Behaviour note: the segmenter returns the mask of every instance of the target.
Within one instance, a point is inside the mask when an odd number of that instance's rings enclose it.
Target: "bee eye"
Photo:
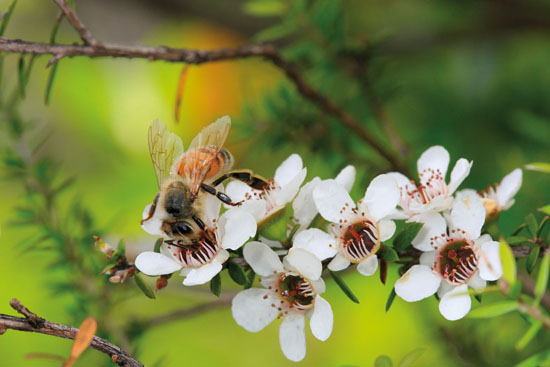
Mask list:
[[[177,222],[173,223],[173,231],[179,233],[183,235],[189,234],[193,232],[193,227],[189,224],[186,222]]]

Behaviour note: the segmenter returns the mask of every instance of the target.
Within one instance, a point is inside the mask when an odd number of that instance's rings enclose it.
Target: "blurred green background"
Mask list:
[[[77,12],[99,40],[112,43],[159,45],[205,49],[251,43],[258,40],[273,40],[282,46],[285,57],[296,62],[316,89],[348,110],[388,147],[389,142],[376,118],[376,103],[383,105],[406,145],[402,157],[413,173],[419,154],[431,145],[441,144],[451,152],[451,166],[460,156],[475,161],[471,173],[462,186],[480,190],[497,181],[513,169],[534,161],[550,160],[550,4],[546,1],[372,1],[187,1],[183,0],[139,1],[78,0]],[[358,200],[372,177],[389,169],[381,159],[344,127],[301,97],[278,69],[258,58],[189,67],[179,125],[173,121],[174,98],[181,65],[139,60],[61,59],[49,106],[43,104],[47,57],[38,58],[19,110],[23,119],[43,127],[51,135],[40,152],[61,162],[66,175],[76,175],[77,182],[66,196],[79,198],[95,217],[102,236],[114,243],[124,237],[130,255],[151,247],[154,240],[139,228],[142,209],[156,194],[156,183],[147,150],[147,128],[153,118],[160,118],[188,144],[201,127],[228,113],[234,122],[227,144],[240,167],[248,167],[267,177],[292,152],[300,153],[308,169],[308,177],[330,178],[350,161],[360,172],[351,195]],[[513,350],[515,341],[529,326],[516,314],[485,321],[467,319],[450,323],[440,316],[433,297],[410,305],[397,298],[388,314],[383,310],[397,272],[392,268],[385,287],[375,276],[367,278],[351,272],[345,278],[362,303],[352,304],[332,281],[327,281],[327,295],[336,317],[333,335],[325,342],[318,342],[307,329],[308,353],[299,366],[372,366],[376,357],[386,353],[396,362],[415,348],[426,348],[417,366],[510,366],[549,345],[549,337],[538,338],[523,351]],[[293,365],[280,352],[277,321],[255,335],[235,325],[228,307],[149,328],[130,342],[134,356],[147,365],[172,366],[181,365],[276,366]],[[50,320],[77,326],[82,320],[68,312],[78,301],[69,290],[53,295],[51,285],[72,275],[48,266],[54,256],[50,251],[26,251],[16,244],[28,236],[27,229],[10,225],[14,208],[26,199],[19,183],[6,176],[0,183],[0,243],[3,261],[0,270],[0,312],[14,314],[7,302],[15,296],[33,311]],[[176,275],[154,301],[146,298],[132,285],[108,285],[113,294],[124,288],[115,310],[108,314],[113,325],[186,307],[214,298],[206,287],[184,288]],[[1,366],[57,366],[55,361],[23,359],[27,353],[69,354],[71,341],[35,334],[8,331],[0,339]],[[58,11],[52,1],[19,0],[5,37],[46,42]],[[500,217],[501,232],[507,236],[530,213],[550,202],[549,176],[524,170],[524,181],[515,206]],[[17,55],[5,56],[1,93],[8,96],[17,85]],[[89,350],[76,366],[109,365],[104,356]],[[64,21],[57,42],[71,43],[77,40],[74,30]],[[225,276],[223,293],[237,290]],[[90,237],[90,257],[100,257]],[[0,0],[0,9],[6,9],[10,1]]]

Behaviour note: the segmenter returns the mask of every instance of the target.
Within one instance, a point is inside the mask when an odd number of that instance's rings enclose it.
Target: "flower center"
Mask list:
[[[358,263],[376,252],[380,246],[379,235],[376,225],[371,221],[367,219],[364,219],[359,222],[349,225],[342,236],[342,244],[341,249],[345,257],[352,262]]]
[[[312,308],[314,300],[315,294],[313,287],[309,281],[298,274],[293,272],[281,272],[278,276],[276,284],[277,284],[277,293],[282,300],[286,303],[289,308],[298,311],[304,312]]]
[[[478,259],[470,244],[464,240],[457,240],[449,242],[437,255],[436,263],[437,269],[443,278],[453,285],[458,285],[466,283],[470,279],[477,269]]]
[[[178,252],[177,252],[179,259],[185,267],[192,268],[197,268],[209,262],[217,255],[220,250],[216,240],[214,230],[206,229],[200,233],[200,237],[190,243],[186,243],[184,240],[173,241],[172,245],[177,247]]]
[[[422,204],[428,204],[435,198],[441,195],[447,196],[447,187],[444,177],[439,169],[435,170],[429,168],[420,173],[419,172],[420,183],[416,189],[406,193],[410,198]]]

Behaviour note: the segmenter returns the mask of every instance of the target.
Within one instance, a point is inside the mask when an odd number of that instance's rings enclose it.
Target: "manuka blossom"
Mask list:
[[[226,187],[225,193],[235,202],[242,202],[240,207],[249,212],[255,217],[259,224],[285,208],[286,204],[293,200],[297,193],[307,173],[307,169],[303,167],[302,158],[297,154],[292,154],[277,168],[273,179],[269,181],[269,186],[263,190],[257,190],[252,188],[240,181],[235,180],[230,182]]]
[[[313,252],[321,261],[336,254],[328,266],[333,271],[343,270],[353,263],[357,264],[357,268],[360,273],[367,276],[372,275],[378,267],[378,259],[376,253],[380,247],[381,242],[391,238],[395,230],[395,222],[385,218],[394,212],[399,199],[399,190],[395,179],[386,173],[378,176],[372,181],[367,189],[363,198],[356,204],[342,185],[334,180],[327,180],[319,183],[313,192],[314,201],[322,217],[331,223],[328,230],[333,239],[329,244],[326,240],[311,241],[306,250]],[[315,246],[314,242],[318,242]]]
[[[248,243],[244,248],[243,254],[245,259],[255,272],[261,276],[260,282],[265,288],[253,288],[242,291],[235,296],[232,302],[232,313],[235,320],[239,325],[251,332],[257,332],[261,330],[276,318],[282,319],[279,334],[280,345],[285,356],[292,361],[300,361],[305,357],[306,351],[305,328],[305,317],[309,318],[311,331],[316,338],[323,341],[330,336],[333,326],[333,317],[332,310],[328,302],[319,295],[325,291],[325,286],[321,276],[322,264],[315,256],[302,249],[291,249],[282,263],[276,254],[266,244],[254,241]]]
[[[481,192],[482,200],[487,213],[487,219],[494,218],[502,211],[509,209],[515,202],[514,197],[519,190],[522,184],[522,169],[517,168],[503,178],[500,184],[496,184],[494,186],[489,186],[486,190]]]
[[[456,320],[465,316],[471,308],[471,299],[468,293],[468,286],[477,289],[484,289],[487,281],[493,281],[499,279],[502,274],[502,266],[500,261],[499,248],[500,244],[492,239],[488,234],[480,236],[485,219],[485,210],[480,198],[476,195],[471,193],[458,195],[447,218],[448,222],[448,230],[444,220],[427,224],[440,234],[430,238],[431,251],[423,253],[420,258],[420,264],[412,266],[395,284],[395,291],[398,296],[409,302],[417,301],[430,296],[437,292],[441,300],[439,306],[441,314],[449,320]],[[440,215],[432,218],[441,218]]]
[[[208,195],[205,200],[205,207],[203,220],[206,226],[205,230],[200,232],[200,237],[192,241],[176,241],[174,245],[169,242],[162,245],[160,253],[152,252],[144,252],[138,255],[135,261],[136,267],[142,272],[151,276],[170,274],[181,269],[181,275],[186,276],[183,282],[184,285],[194,285],[203,284],[209,281],[222,270],[222,265],[229,257],[228,249],[235,250],[241,247],[248,239],[256,234],[257,225],[253,215],[239,208],[233,208],[225,212],[218,218],[221,202],[213,196]]]
[[[426,213],[440,212],[450,208],[453,202],[452,196],[458,187],[469,174],[472,163],[461,157],[456,163],[450,175],[450,183],[446,183],[446,174],[448,169],[450,158],[449,154],[446,149],[441,146],[432,146],[423,153],[417,162],[417,167],[420,181],[418,186],[411,180],[402,174],[397,172],[389,173],[394,176],[400,188],[400,199],[399,204],[402,210],[397,217],[401,219],[411,218]]]
[[[318,184],[323,181],[318,177],[316,177],[304,185],[302,187],[293,202],[292,205],[294,212],[293,216],[298,225],[300,223],[300,230],[308,228],[315,217],[318,213],[318,211],[313,199],[313,191]],[[348,193],[350,191],[355,180],[356,170],[354,166],[349,165],[342,169],[336,177],[335,181],[342,185]]]

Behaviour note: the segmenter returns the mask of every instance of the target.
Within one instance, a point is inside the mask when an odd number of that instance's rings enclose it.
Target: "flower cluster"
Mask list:
[[[355,167],[347,166],[333,179],[314,178],[303,185],[307,172],[299,155],[293,154],[280,165],[265,190],[257,190],[239,181],[231,181],[225,188],[226,195],[242,205],[223,208],[215,196],[205,197],[204,227],[198,240],[188,245],[168,238],[157,252],[143,252],[136,258],[135,265],[143,273],[154,276],[181,271],[184,285],[204,284],[228,266],[227,259],[237,259],[243,269],[259,276],[259,283],[263,288],[250,288],[252,282],[233,298],[232,313],[236,322],[248,331],[258,332],[275,319],[281,319],[279,338],[283,354],[292,361],[301,361],[306,354],[305,319],[309,319],[311,332],[319,340],[325,341],[332,333],[333,315],[330,305],[321,295],[325,290],[322,274],[325,267],[336,273],[354,265],[360,274],[371,277],[379,268],[383,252],[392,246],[386,242],[394,236],[397,219],[423,224],[410,244],[421,253],[418,264],[409,266],[395,285],[395,293],[405,301],[417,301],[437,293],[440,299],[440,312],[446,319],[455,320],[464,317],[472,306],[467,287],[478,290],[502,276],[498,242],[482,232],[484,224],[512,205],[514,196],[521,185],[521,170],[517,169],[503,179],[501,184],[478,193],[472,190],[456,191],[469,173],[473,163],[463,158],[458,160],[447,181],[446,176],[450,159],[449,154],[442,146],[434,146],[425,151],[418,161],[418,183],[396,172],[379,175],[372,180],[359,200],[353,200],[349,193],[355,180]],[[265,238],[256,234],[265,224],[280,218],[288,221],[284,238]],[[159,223],[151,220],[143,228],[153,235],[163,235]],[[285,207],[292,206],[292,218],[285,217]]]

